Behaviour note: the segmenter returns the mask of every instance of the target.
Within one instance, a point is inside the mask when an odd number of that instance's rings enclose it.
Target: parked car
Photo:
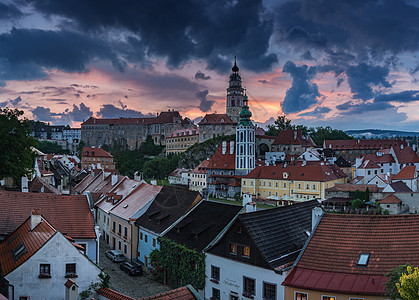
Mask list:
[[[114,262],[124,262],[126,260],[125,257],[121,251],[117,250],[109,250],[105,252],[105,255]]]
[[[143,275],[143,271],[142,266],[134,262],[125,262],[121,264],[120,265],[120,269],[124,271],[128,274],[133,276],[136,275]]]

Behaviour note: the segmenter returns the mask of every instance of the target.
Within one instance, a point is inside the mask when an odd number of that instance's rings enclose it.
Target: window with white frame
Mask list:
[[[308,295],[307,293],[299,292],[295,292],[295,296],[294,299],[297,300],[308,300]]]

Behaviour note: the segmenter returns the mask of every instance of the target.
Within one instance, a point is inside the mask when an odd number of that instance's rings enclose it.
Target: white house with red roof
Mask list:
[[[401,169],[397,174],[393,176],[392,181],[393,182],[401,181],[405,183],[413,192],[417,192],[418,190],[418,175],[415,164],[412,166],[406,166]]]
[[[80,246],[70,241],[41,215],[41,210],[34,209],[30,215],[0,246],[0,264],[2,274],[9,283],[9,299],[29,299],[33,300],[52,299],[65,299],[66,291],[65,284],[70,277],[77,285],[81,291],[88,289],[90,285],[99,281],[100,269],[80,252]]]

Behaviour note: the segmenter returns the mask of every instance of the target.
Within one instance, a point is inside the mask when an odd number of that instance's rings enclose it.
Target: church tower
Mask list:
[[[232,73],[230,74],[229,85],[227,91],[226,114],[230,117],[233,122],[238,123],[240,118],[239,117],[240,112],[243,106],[244,89],[242,87],[242,82],[241,77],[239,73],[239,69],[236,63],[236,57],[232,69]]]
[[[255,168],[255,127],[250,119],[252,115],[249,109],[248,104],[248,99],[246,93],[243,97],[243,106],[240,113],[240,121],[236,129],[236,175],[245,175]]]

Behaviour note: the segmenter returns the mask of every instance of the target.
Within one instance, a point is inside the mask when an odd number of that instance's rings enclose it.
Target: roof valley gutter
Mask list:
[[[202,198],[196,205],[185,214],[179,218],[170,226],[160,234],[161,238],[163,236],[175,226],[179,223],[188,215],[206,199]]]

